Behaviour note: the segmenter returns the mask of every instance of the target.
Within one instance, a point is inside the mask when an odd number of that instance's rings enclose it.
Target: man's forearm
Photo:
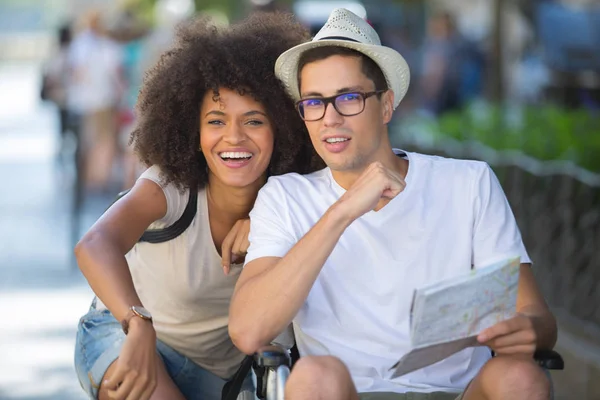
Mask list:
[[[552,349],[556,343],[557,337],[557,328],[556,319],[549,310],[545,307],[531,305],[521,308],[518,312],[531,318],[533,323],[537,338],[537,349]]]
[[[267,344],[283,331],[290,323],[306,299],[325,262],[330,255],[345,229],[352,222],[334,205],[291,250],[273,266],[244,282],[241,286],[237,287],[232,300],[230,314],[230,333],[236,345],[243,351],[250,354],[262,345]]]

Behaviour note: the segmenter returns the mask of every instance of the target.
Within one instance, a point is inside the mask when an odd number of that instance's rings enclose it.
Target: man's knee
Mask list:
[[[306,383],[316,384],[337,382],[341,379],[349,379],[350,375],[346,367],[342,361],[335,357],[329,356],[307,356],[299,359],[294,366],[290,379],[299,379]]]
[[[309,356],[300,358],[294,366],[291,374],[285,388],[286,398],[301,399],[357,399],[357,395],[349,372],[343,362],[337,358],[329,356]]]
[[[551,391],[551,383],[545,372],[537,365],[533,359],[522,357],[504,356],[500,356],[492,359],[485,365],[480,373],[480,377],[484,388],[487,393],[492,395],[498,393],[513,392],[521,396],[527,394],[527,398],[536,399],[549,399]]]

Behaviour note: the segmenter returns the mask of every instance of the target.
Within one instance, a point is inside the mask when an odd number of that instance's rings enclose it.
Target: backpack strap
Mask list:
[[[186,207],[181,217],[173,224],[167,227],[159,229],[146,230],[137,242],[159,243],[165,242],[174,239],[180,235],[189,227],[195,216],[197,211],[197,203],[198,191],[190,187],[190,191]],[[127,194],[132,189],[128,189],[119,193],[116,198],[115,202]]]
[[[221,400],[236,400],[239,394],[244,381],[247,377],[254,360],[254,356],[246,356],[235,374],[231,380],[226,383],[223,387],[221,395]]]
[[[173,224],[167,227],[159,229],[146,230],[139,240],[139,242],[158,243],[169,241],[179,236],[189,227],[195,216],[197,211],[197,201],[198,191],[194,189],[190,188],[190,191],[187,205],[181,217]]]

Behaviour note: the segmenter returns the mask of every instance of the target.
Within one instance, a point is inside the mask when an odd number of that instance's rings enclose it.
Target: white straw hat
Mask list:
[[[403,57],[393,49],[382,45],[378,35],[368,22],[346,9],[338,8],[332,11],[326,23],[315,36],[312,41],[298,45],[288,50],[279,56],[275,65],[275,74],[283,83],[290,96],[296,101],[301,100],[298,85],[298,62],[302,54],[306,51],[317,47],[330,46],[344,47],[360,52],[373,60],[381,69],[386,79],[388,86],[394,93],[394,110],[407,92],[410,79],[409,67]]]

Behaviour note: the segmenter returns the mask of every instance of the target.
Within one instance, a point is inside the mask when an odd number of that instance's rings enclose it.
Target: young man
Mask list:
[[[336,9],[313,41],[290,49],[279,58],[275,71],[297,102],[315,148],[329,167],[307,176],[292,174],[271,178],[259,194],[251,215],[250,249],[230,307],[230,333],[235,344],[248,355],[269,342],[292,322],[301,359],[295,366],[286,387],[286,399],[456,399],[547,399],[550,395],[550,383],[544,372],[533,362],[532,355],[537,348],[552,348],[556,338],[556,323],[537,288],[516,222],[500,185],[490,168],[483,162],[446,159],[391,149],[386,126],[408,87],[409,73],[406,63],[396,51],[382,46],[376,33],[365,21],[344,9]],[[477,339],[485,346],[465,349],[442,361],[395,379],[389,368],[409,350],[409,311],[413,289],[436,280],[453,277],[506,258],[519,253],[521,262],[516,316],[482,332]],[[490,347],[499,355],[491,360]]]

